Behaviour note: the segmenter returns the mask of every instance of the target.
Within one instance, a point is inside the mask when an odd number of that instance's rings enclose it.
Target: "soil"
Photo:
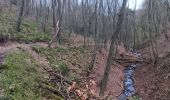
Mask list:
[[[144,100],[170,100],[170,55],[170,38],[168,39],[166,39],[164,35],[163,35],[159,37],[156,42],[157,42],[158,58],[159,56],[157,64],[155,64],[152,62],[149,63],[151,64],[144,64],[137,68],[137,69],[135,72],[135,79],[137,94],[138,95],[143,98],[141,99]],[[149,51],[149,47],[148,47],[141,50],[143,55],[147,58],[151,59],[151,57]],[[170,37],[170,33],[168,33],[168,37]]]
[[[169,39],[165,39],[162,37],[156,42],[160,45],[158,45],[159,61],[157,66],[156,66],[150,62],[150,64],[143,64],[135,70],[135,86],[137,93],[141,98],[142,96],[142,100],[169,100],[170,96],[170,56],[168,56],[170,48],[169,44],[170,40]],[[40,67],[39,66],[39,71],[41,72],[44,77],[48,79],[50,77],[46,69],[48,70],[52,70],[46,58],[38,54],[30,48],[32,47],[30,46],[37,45],[43,47],[47,47],[48,45],[44,43],[28,44],[10,43],[5,44],[7,45],[0,46],[0,63],[2,63],[4,58],[4,54],[8,53],[14,50],[18,50],[17,48],[27,51],[35,60]],[[110,71],[108,82],[105,93],[105,96],[112,96],[113,100],[118,100],[118,96],[121,94],[124,89],[124,72],[123,72],[125,68],[121,64],[115,63],[113,63],[113,64]],[[103,76],[107,60],[108,54],[108,50],[105,49],[101,49],[97,54],[96,62],[93,71],[92,69],[92,73],[90,76],[96,84],[91,85],[90,88],[95,94],[99,94],[100,84],[100,82]],[[127,56],[131,58],[134,56],[128,52],[127,51],[123,46],[119,45],[117,48],[118,50],[118,57],[125,57]],[[141,50],[143,56],[147,55],[146,58],[149,58],[149,47],[148,47]],[[161,49],[164,48],[166,49]]]
[[[39,43],[25,44],[13,42],[6,42],[8,43],[4,43],[0,44],[0,64],[3,63],[3,59],[5,58],[5,54],[7,54],[11,52],[16,51],[19,49],[26,51],[29,55],[33,56],[32,57],[37,63],[39,65],[38,70],[45,79],[49,80],[51,76],[50,75],[49,71],[50,71],[54,70],[49,66],[49,64],[46,58],[38,54],[34,51],[33,51],[31,47],[34,45],[36,45],[47,48],[49,46],[45,43]],[[123,90],[123,80],[124,76],[123,71],[124,67],[118,64],[114,64],[111,69],[109,77],[109,79],[105,94],[109,95],[107,94],[114,96],[112,97],[116,97],[120,95]],[[98,85],[96,85],[92,87],[91,86],[92,90],[94,90],[95,94],[99,94],[99,85],[100,81],[102,78],[104,71],[107,58],[108,54],[108,51],[104,49],[102,49],[100,53],[99,51],[97,54],[97,58],[95,67],[93,71],[94,71],[92,76],[94,77],[97,84]],[[2,89],[0,89],[0,95],[3,94]],[[75,66],[72,65],[72,69],[74,69]],[[77,41],[78,40],[75,41],[78,45]],[[68,60],[66,63],[68,64]],[[112,78],[115,77],[117,78]]]
[[[105,96],[113,96],[111,97],[115,99],[113,100],[118,100],[118,97],[122,92],[124,88],[123,82],[124,78],[124,71],[123,73],[124,67],[116,63],[114,63],[111,68],[109,76],[107,85],[105,93]],[[95,83],[96,81],[96,85],[91,87],[94,92],[98,94],[99,94],[100,89],[99,85],[100,87],[100,82],[103,76],[105,68],[108,55],[108,51],[106,49],[102,49],[100,53],[99,51],[97,54],[97,57],[95,66],[91,75],[92,78],[93,76]]]
[[[168,65],[162,65],[164,66],[158,65],[162,67],[160,68],[155,68],[157,67],[150,64],[148,65],[143,65],[138,68],[135,72],[136,73],[135,76],[135,81],[137,93],[141,98],[142,96],[142,100],[169,100],[170,96],[170,77],[169,72],[170,74],[170,67],[169,69],[170,64]]]

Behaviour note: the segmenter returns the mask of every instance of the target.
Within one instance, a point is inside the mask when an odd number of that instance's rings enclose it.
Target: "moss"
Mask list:
[[[34,61],[29,55],[22,51],[18,51],[10,54],[6,57],[4,66],[6,67],[0,75],[0,85],[4,90],[4,100],[42,100],[42,99],[39,92],[38,94],[38,86],[37,81],[38,83],[38,77],[39,77],[37,73],[36,67],[37,67],[36,63]]]

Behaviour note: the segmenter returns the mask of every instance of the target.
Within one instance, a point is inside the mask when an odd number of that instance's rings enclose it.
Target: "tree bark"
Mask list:
[[[109,51],[109,55],[107,59],[107,63],[103,77],[101,81],[100,91],[99,95],[102,96],[104,95],[104,92],[106,88],[107,84],[108,78],[110,71],[112,63],[112,58],[114,55],[113,51],[111,51],[115,49],[114,46],[115,42],[118,37],[119,34],[122,27],[123,19],[126,8],[127,0],[123,0],[122,6],[120,12],[119,13],[117,25],[115,30],[114,35],[113,33],[111,40],[112,38],[110,47]]]
[[[51,46],[53,42],[59,33],[60,31],[59,22],[60,24],[59,20],[57,23],[57,27],[55,28],[56,32],[54,33],[52,34],[54,34],[51,40],[48,45],[49,48],[53,48]]]
[[[18,31],[19,33],[20,29],[20,28],[22,20],[24,10],[25,0],[22,0],[21,2],[21,6],[18,18],[16,24],[16,31]]]
[[[87,75],[89,75],[91,70],[93,69],[96,61],[97,49],[97,44],[98,46],[97,41],[98,30],[97,32],[98,17],[97,15],[98,9],[98,1],[96,0],[95,9],[95,21],[94,34],[94,44],[95,42],[92,56],[92,59],[88,70]]]
[[[53,14],[53,31],[55,34],[57,30],[56,29],[56,0],[52,0],[52,4]],[[52,35],[53,35],[53,34],[52,33]]]
[[[57,27],[61,28],[62,20],[62,13],[61,4],[61,0],[58,0],[58,6],[57,15],[58,13],[59,26]],[[60,31],[62,30],[59,30],[57,36],[58,43],[61,43],[60,36],[61,38],[60,34],[61,32]]]

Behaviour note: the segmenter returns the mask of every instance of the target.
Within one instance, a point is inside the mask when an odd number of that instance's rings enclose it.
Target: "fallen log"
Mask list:
[[[138,59],[133,59],[121,58],[117,58],[115,59],[117,63],[118,62],[129,63],[146,63],[150,62],[150,60]]]
[[[116,61],[123,61],[136,62],[146,62],[144,60],[140,59],[133,59],[121,58],[117,58]]]

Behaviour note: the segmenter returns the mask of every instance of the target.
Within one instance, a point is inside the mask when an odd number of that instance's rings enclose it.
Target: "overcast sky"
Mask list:
[[[128,0],[128,5],[130,9],[134,9],[135,7],[135,1],[136,3],[136,9],[140,9],[141,5],[143,4],[144,0]],[[51,0],[47,0],[49,3],[50,5],[51,3],[50,4]],[[82,0],[78,0],[80,1]],[[37,0],[37,1],[38,1],[39,0]],[[123,0],[121,0],[121,1],[122,1]]]
[[[128,0],[128,4],[130,9],[134,9],[135,7],[135,1],[136,3],[136,9],[140,9],[141,6],[144,1],[145,0]]]

